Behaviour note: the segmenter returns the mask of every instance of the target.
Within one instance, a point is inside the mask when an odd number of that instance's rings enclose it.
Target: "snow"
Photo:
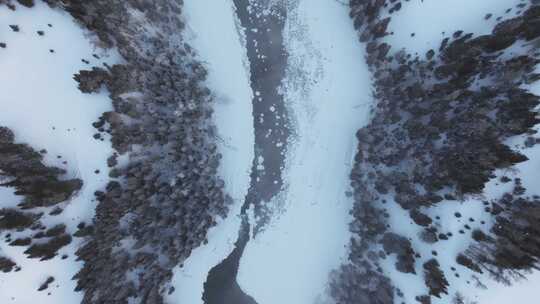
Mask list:
[[[509,287],[498,284],[494,284],[489,288],[489,292],[477,302],[479,303],[501,304],[516,303],[531,303],[538,295],[538,282],[540,282],[540,272],[536,271],[527,278],[527,280],[520,281]]]
[[[227,257],[233,249],[240,227],[240,210],[249,186],[249,178],[254,152],[254,141],[252,107],[253,94],[250,87],[248,62],[242,30],[239,25],[232,0],[185,0],[184,12],[192,47],[199,53],[199,59],[203,61],[209,72],[207,84],[215,96],[216,103],[214,117],[220,139],[219,149],[223,156],[219,170],[220,175],[225,181],[225,191],[235,200],[227,218],[218,221],[218,225],[210,230],[208,236],[208,243],[194,250],[183,266],[175,268],[172,284],[176,291],[167,297],[167,301],[172,304],[177,303],[202,304],[203,286],[209,271]]]
[[[0,207],[3,208],[14,208],[22,201],[23,197],[16,195],[15,192],[16,191],[14,188],[0,187],[0,193],[1,203]]]
[[[386,275],[392,278],[393,284],[403,292],[405,303],[416,303],[415,297],[419,295],[428,294],[428,290],[423,281],[423,264],[432,258],[436,258],[450,283],[448,290],[450,296],[444,296],[440,299],[432,298],[433,304],[451,303],[451,299],[455,293],[459,292],[471,299],[477,299],[482,291],[474,287],[474,282],[471,278],[472,272],[456,263],[455,260],[457,255],[465,251],[471,243],[471,231],[477,229],[488,230],[492,223],[492,215],[484,211],[483,200],[499,199],[505,192],[512,190],[512,183],[503,184],[497,180],[507,172],[503,170],[498,170],[495,177],[487,183],[484,193],[480,196],[467,197],[464,201],[454,201],[446,200],[430,208],[423,208],[422,212],[431,217],[434,221],[439,233],[446,233],[451,232],[452,236],[447,240],[442,240],[433,244],[426,244],[420,237],[420,233],[423,229],[412,221],[407,211],[389,197],[387,197],[387,207],[389,215],[389,223],[397,233],[411,238],[412,247],[422,256],[416,260],[415,270],[417,274],[407,274],[396,271],[395,266],[396,258],[392,256],[381,263]],[[490,282],[489,277],[481,276],[483,283]],[[470,226],[470,230],[463,228],[465,224]],[[456,212],[461,214],[460,219],[455,216]],[[458,271],[452,271],[450,267],[455,267]],[[431,251],[436,251],[437,255],[433,255]],[[440,220],[436,220],[436,216],[440,216]],[[458,232],[464,230],[464,235]],[[473,218],[473,223],[468,219]],[[455,276],[456,272],[460,277]]]
[[[432,0],[412,0],[407,2],[401,1],[402,9],[393,13],[387,31],[394,34],[385,37],[384,41],[390,44],[395,52],[404,47],[411,52],[423,55],[430,49],[438,50],[441,40],[450,36],[456,31],[461,30],[465,33],[474,33],[478,35],[490,34],[494,25],[498,23],[496,19],[500,16],[504,19],[514,17],[518,10],[514,7],[523,1],[517,0]],[[493,13],[492,17],[488,21],[484,19],[487,13]],[[511,12],[505,15],[505,11],[509,8],[513,8]],[[412,32],[416,35],[411,37]]]
[[[108,180],[108,168],[105,160],[113,153],[108,137],[103,143],[92,138],[95,130],[92,124],[103,112],[112,110],[107,92],[103,91],[98,94],[81,94],[72,76],[82,69],[89,69],[104,62],[113,63],[120,61],[118,53],[96,50],[88,38],[89,34],[79,27],[68,14],[52,9],[39,1],[32,10],[18,5],[15,13],[0,5],[0,41],[7,43],[7,48],[0,50],[0,89],[2,93],[0,97],[0,124],[14,130],[17,142],[27,143],[37,150],[46,149],[45,164],[66,168],[68,173],[66,177],[83,179],[84,187],[67,205],[64,211],[56,217],[44,215],[43,222],[49,226],[60,223],[66,223],[68,232],[74,232],[81,221],[90,222],[94,214],[94,192],[104,187]],[[80,239],[75,238],[70,245],[61,249],[58,256],[52,260],[41,262],[36,259],[28,259],[23,255],[24,248],[8,246],[4,243],[0,245],[0,253],[11,258],[23,268],[20,272],[0,273],[0,303],[79,303],[83,294],[74,292],[75,281],[70,280],[82,265],[75,261],[74,252],[81,243]],[[0,189],[0,207],[14,206],[20,198],[13,196],[12,190]],[[49,276],[55,276],[55,282],[45,291],[37,293],[37,288]],[[9,28],[10,24],[20,25],[20,32],[14,32]],[[92,57],[93,52],[102,56],[101,60]],[[45,31],[45,36],[38,36],[37,30]],[[59,259],[62,254],[68,254],[68,258],[64,260]],[[83,58],[90,61],[89,65],[82,63]],[[100,170],[99,174],[93,173],[96,169]]]
[[[238,281],[243,290],[261,304],[287,303],[304,304],[329,301],[325,292],[330,271],[337,268],[346,258],[349,239],[348,223],[352,220],[348,214],[353,202],[344,194],[348,189],[352,161],[356,148],[355,132],[367,122],[371,92],[370,76],[364,60],[364,47],[357,41],[347,7],[335,1],[317,0],[288,1],[288,18],[284,35],[286,48],[290,56],[283,91],[291,117],[293,138],[286,155],[287,163],[284,170],[285,189],[269,204],[279,205],[278,199],[285,203],[281,214],[273,218],[267,227],[248,243],[240,265]]]

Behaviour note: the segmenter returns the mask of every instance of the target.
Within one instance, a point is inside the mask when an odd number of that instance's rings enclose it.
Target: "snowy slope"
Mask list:
[[[106,159],[113,153],[109,140],[98,141],[91,136],[96,132],[92,124],[104,112],[112,109],[107,92],[89,95],[80,93],[72,76],[80,70],[102,65],[103,62],[113,63],[120,60],[117,54],[96,49],[89,39],[90,34],[82,30],[68,14],[51,9],[39,1],[32,10],[18,5],[16,12],[8,10],[6,6],[0,6],[0,41],[7,44],[6,49],[0,49],[0,92],[0,125],[7,126],[15,132],[17,142],[27,143],[37,150],[46,149],[45,163],[67,169],[67,177],[78,177],[84,180],[83,188],[60,215],[53,217],[45,215],[43,222],[49,226],[60,223],[66,223],[68,232],[74,232],[81,221],[90,222],[93,216],[95,191],[104,187],[108,179],[108,170]],[[57,258],[42,262],[36,259],[28,259],[24,256],[22,247],[11,247],[4,243],[0,244],[0,252],[14,260],[23,269],[18,272],[0,273],[0,303],[78,303],[82,295],[74,292],[75,282],[70,279],[79,269],[81,263],[75,261],[74,252],[80,243],[80,239],[75,238],[70,245],[61,249]],[[0,207],[14,206],[19,198],[13,197],[10,189],[0,189]],[[48,290],[41,292],[35,291],[48,276],[53,276],[55,281]],[[8,25],[19,25],[20,31],[15,33]],[[69,257],[63,260],[59,257],[66,253]],[[37,30],[44,31],[43,37],[37,34]],[[98,54],[101,59],[94,58],[92,54]],[[89,60],[90,64],[85,64],[81,59]]]
[[[527,280],[520,281],[515,283],[511,286],[493,284],[489,284],[489,290],[477,298],[477,302],[480,304],[484,303],[495,304],[522,303],[537,303],[533,301],[537,298],[538,289],[538,285],[540,281],[540,274],[537,272],[528,277]]]
[[[207,85],[215,96],[216,103],[214,117],[218,131],[220,152],[223,156],[219,170],[220,176],[226,181],[225,190],[235,200],[227,218],[218,221],[218,225],[212,228],[208,235],[208,243],[194,250],[183,266],[176,269],[172,284],[176,291],[167,297],[170,303],[186,303],[195,304],[202,303],[203,285],[210,269],[222,261],[233,250],[240,226],[240,210],[249,185],[249,176],[253,155],[254,142],[251,99],[252,94],[249,82],[249,71],[241,29],[236,18],[232,0],[187,0],[183,9],[191,37],[191,44],[208,70]]]
[[[491,227],[494,221],[493,215],[485,211],[483,201],[498,200],[504,193],[512,190],[513,185],[501,183],[499,177],[521,178],[528,195],[540,194],[537,189],[538,177],[537,169],[540,158],[540,151],[537,146],[526,149],[522,144],[527,136],[520,136],[509,139],[508,144],[528,157],[529,161],[521,163],[510,169],[498,170],[495,177],[487,183],[482,195],[467,197],[465,201],[444,201],[436,207],[421,210],[432,218],[441,217],[436,222],[440,232],[454,234],[449,240],[428,245],[422,242],[419,235],[422,229],[413,223],[407,212],[396,203],[389,199],[388,211],[390,215],[389,222],[394,230],[411,238],[411,243],[421,256],[417,261],[416,268],[417,275],[398,272],[394,266],[395,258],[386,259],[383,265],[385,273],[404,294],[405,303],[416,303],[415,295],[426,294],[428,290],[422,281],[422,264],[431,258],[436,257],[450,282],[449,295],[440,299],[432,298],[432,303],[451,303],[451,297],[457,292],[478,303],[509,303],[511,299],[521,303],[533,303],[534,286],[539,284],[538,274],[534,273],[525,280],[509,287],[493,281],[490,277],[473,273],[455,262],[455,256],[469,247],[472,240],[466,225],[472,230],[480,228],[485,231]],[[527,1],[510,0],[506,1],[439,1],[428,0],[403,2],[402,9],[390,15],[392,18],[387,31],[392,34],[382,39],[391,45],[394,51],[403,48],[412,53],[423,54],[432,48],[437,50],[443,38],[452,36],[455,31],[462,30],[466,33],[472,32],[476,35],[484,35],[490,33],[494,25],[502,20],[513,17],[521,11],[516,5]],[[530,90],[537,95],[540,93],[540,84],[531,85]],[[477,287],[475,277],[478,277],[488,289]],[[515,56],[519,52],[509,53],[503,56]],[[456,212],[462,214],[462,219],[455,216]],[[487,14],[492,14],[491,18],[485,19]]]
[[[459,30],[477,35],[484,35],[490,33],[494,25],[498,23],[497,18],[501,16],[502,20],[514,17],[518,11],[515,6],[524,1],[518,0],[453,0],[449,1],[433,0],[413,0],[405,2],[401,0],[402,8],[390,15],[388,14],[382,17],[391,16],[391,20],[387,30],[391,34],[383,39],[391,45],[394,51],[405,48],[414,54],[416,52],[421,55],[425,54],[429,49],[437,50],[442,39],[450,36],[455,32]],[[494,15],[486,20],[486,14]],[[508,8],[513,8],[510,12],[506,14]]]
[[[416,263],[416,274],[408,274],[400,272],[395,269],[395,257],[390,257],[382,264],[386,275],[392,279],[394,285],[402,291],[406,303],[416,303],[415,296],[423,294],[427,294],[428,290],[423,281],[422,274],[422,265],[430,259],[436,257],[440,264],[443,271],[448,274],[447,278],[450,283],[448,290],[450,296],[446,296],[441,299],[432,298],[432,303],[450,303],[452,297],[457,291],[471,299],[479,299],[481,290],[475,287],[475,282],[472,278],[473,272],[455,263],[455,257],[460,253],[466,250],[472,241],[469,230],[464,228],[466,224],[472,229],[484,229],[492,226],[492,215],[484,211],[483,200],[499,199],[505,191],[510,191],[512,184],[502,184],[497,181],[506,172],[502,170],[496,173],[497,177],[486,184],[486,189],[482,196],[470,197],[463,201],[452,201],[446,200],[435,207],[422,209],[425,213],[434,219],[438,216],[441,220],[436,220],[436,225],[441,233],[452,233],[452,238],[429,245],[422,241],[420,235],[422,228],[412,222],[408,212],[391,199],[388,199],[389,224],[398,232],[411,238],[412,245],[421,256]],[[490,281],[489,277],[483,276],[483,284]],[[462,214],[460,218],[455,217],[456,213]],[[452,267],[457,268],[457,271],[451,271]]]
[[[283,84],[285,99],[291,113],[293,136],[291,145],[287,150],[287,165],[284,171],[285,189],[278,199],[285,200],[283,213],[273,218],[267,228],[248,244],[241,262],[238,281],[244,291],[251,296],[260,304],[284,303],[309,304],[326,300],[325,290],[329,272],[338,267],[347,254],[349,211],[353,203],[346,195],[349,173],[356,143],[354,133],[367,122],[371,91],[369,73],[363,59],[363,48],[356,39],[346,6],[334,1],[318,0],[292,0],[287,2],[288,18],[284,37],[289,59],[286,77]]]

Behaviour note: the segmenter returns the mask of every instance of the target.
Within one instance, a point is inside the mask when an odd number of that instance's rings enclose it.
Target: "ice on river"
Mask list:
[[[287,303],[310,304],[325,300],[325,291],[330,271],[338,267],[347,255],[347,247],[350,237],[348,226],[350,219],[349,212],[353,201],[344,194],[348,189],[352,160],[356,150],[355,132],[368,121],[371,98],[370,74],[364,60],[364,47],[358,42],[356,33],[348,16],[348,8],[336,1],[316,0],[292,1],[288,2],[288,16],[284,36],[286,49],[290,56],[283,86],[285,101],[291,116],[293,137],[287,150],[284,174],[285,186],[283,192],[274,199],[282,200],[283,208],[257,237],[249,242],[241,260],[238,281],[243,290],[261,304]],[[276,201],[270,204],[280,205]]]

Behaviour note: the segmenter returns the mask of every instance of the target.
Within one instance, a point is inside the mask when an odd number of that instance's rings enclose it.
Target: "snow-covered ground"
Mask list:
[[[416,274],[408,274],[397,271],[395,267],[396,258],[392,255],[382,263],[386,275],[392,279],[394,285],[403,292],[405,303],[416,303],[415,297],[419,295],[428,294],[428,290],[423,281],[423,264],[432,258],[436,258],[450,283],[448,290],[449,296],[442,297],[442,299],[432,298],[432,303],[450,303],[454,294],[458,292],[472,300],[478,300],[485,296],[490,296],[491,289],[484,291],[475,286],[475,282],[471,277],[474,273],[456,263],[455,259],[458,254],[464,252],[472,242],[470,232],[475,229],[486,231],[491,227],[493,219],[491,214],[485,212],[483,202],[498,199],[506,192],[512,190],[513,183],[502,184],[497,180],[508,171],[500,170],[496,172],[497,177],[488,182],[484,192],[481,196],[469,197],[463,201],[451,201],[447,200],[434,207],[421,209],[422,211],[433,219],[439,233],[452,233],[450,239],[427,245],[419,236],[423,229],[412,221],[407,211],[389,197],[387,207],[390,216],[389,223],[396,232],[411,238],[412,247],[422,256],[416,262]],[[490,283],[490,279],[485,276],[479,276],[483,283]],[[455,215],[456,213],[462,214],[458,219]],[[465,224],[469,226],[471,230],[464,228]],[[452,267],[456,268],[456,271],[451,271]],[[493,303],[480,301],[479,303]],[[470,221],[471,217],[475,221]],[[432,251],[436,252],[435,256]]]
[[[214,118],[218,131],[220,152],[223,156],[220,168],[220,175],[225,181],[225,190],[233,198],[234,202],[227,218],[219,220],[217,226],[212,228],[208,235],[208,243],[194,250],[183,266],[176,268],[172,284],[176,291],[167,297],[168,303],[182,303],[197,304],[202,303],[203,286],[209,271],[229,255],[238,236],[241,221],[239,213],[249,186],[251,168],[254,152],[254,139],[252,109],[252,94],[249,78],[249,65],[243,40],[243,32],[236,18],[235,10],[232,0],[185,0],[184,12],[191,44],[208,70],[207,84],[215,96]]]
[[[538,296],[538,288],[540,280],[540,272],[536,272],[528,276],[527,280],[523,280],[515,283],[511,286],[506,286],[499,284],[490,284],[489,288],[489,292],[486,292],[479,297],[477,301],[480,304],[486,303],[491,304],[499,304],[518,303],[531,304],[535,303]]]
[[[459,30],[477,35],[489,34],[494,25],[498,23],[497,18],[507,19],[515,16],[518,10],[515,6],[524,1],[518,0],[412,0],[407,2],[403,1],[401,10],[393,13],[387,31],[393,34],[384,38],[385,42],[389,43],[395,52],[403,47],[413,53],[418,52],[419,55],[423,55],[430,49],[438,50],[441,40]],[[493,14],[491,18],[485,20],[486,14]],[[513,8],[511,12],[505,13],[508,8]]]
[[[116,53],[97,50],[89,40],[89,34],[79,27],[68,14],[50,8],[41,2],[37,2],[35,8],[29,9],[18,5],[15,12],[8,10],[6,6],[0,6],[0,42],[6,43],[7,47],[0,50],[0,125],[9,127],[14,131],[17,142],[30,144],[36,150],[46,149],[45,163],[67,169],[69,178],[78,177],[84,181],[83,189],[65,207],[64,211],[58,216],[44,216],[42,221],[49,226],[65,222],[68,232],[73,233],[80,222],[90,223],[94,214],[94,192],[104,187],[108,179],[107,159],[113,152],[108,137],[103,141],[96,140],[91,136],[96,132],[92,124],[103,112],[112,110],[111,102],[106,91],[96,94],[81,94],[72,75],[83,69],[89,69],[93,66],[101,66],[104,61],[111,64],[121,60]],[[74,253],[82,240],[74,238],[73,242],[60,250],[58,257],[41,263],[38,259],[27,259],[23,252],[25,248],[8,246],[4,241],[0,245],[0,253],[14,260],[23,269],[18,272],[0,273],[0,303],[79,303],[83,294],[73,292],[76,283],[71,279],[81,266],[80,261],[76,263]],[[0,190],[0,208],[15,205],[20,198],[14,197],[11,189]],[[56,278],[47,291],[37,292],[38,287],[49,276]],[[8,25],[19,25],[20,31],[15,33]],[[59,257],[66,253],[68,258],[63,260]],[[83,63],[81,59],[89,60],[90,64]],[[98,54],[101,59],[94,58],[92,54]],[[45,31],[42,37],[36,31]]]
[[[248,243],[240,265],[238,281],[243,290],[261,304],[287,303],[306,304],[326,301],[325,291],[329,272],[338,267],[347,255],[349,212],[353,201],[344,194],[348,189],[352,158],[356,149],[355,132],[367,122],[371,99],[370,76],[363,57],[363,47],[358,41],[348,14],[348,8],[336,1],[318,0],[290,0],[288,4],[288,18],[284,35],[286,48],[290,56],[283,91],[291,116],[293,137],[287,151],[287,164],[284,170],[285,190],[278,197],[286,202],[280,215],[273,218],[267,227]]]

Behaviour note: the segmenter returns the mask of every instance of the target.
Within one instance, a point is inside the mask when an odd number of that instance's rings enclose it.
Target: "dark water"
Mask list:
[[[226,304],[257,304],[255,300],[242,291],[236,280],[240,259],[249,238],[249,226],[247,223],[243,223],[240,231],[239,232],[239,238],[235,244],[235,248],[232,252],[226,259],[216,266],[209,272],[207,280],[204,287],[203,299],[205,303]]]
[[[287,115],[283,97],[278,91],[284,76],[287,62],[287,55],[283,46],[283,31],[285,23],[286,13],[285,9],[281,7],[273,7],[269,13],[262,13],[263,8],[254,5],[266,6],[263,1],[234,0],[237,10],[237,15],[242,25],[246,30],[247,55],[250,62],[251,79],[251,86],[254,93],[253,106],[253,112],[255,136],[254,158],[250,176],[250,185],[242,209],[242,223],[235,249],[227,258],[210,271],[205,284],[203,298],[206,304],[256,304],[254,299],[242,291],[236,280],[240,260],[250,236],[250,229],[253,224],[256,232],[263,228],[271,215],[267,204],[283,187],[282,172],[289,133]],[[247,218],[246,212],[252,206],[255,214],[260,220],[256,223],[250,223]],[[264,170],[257,170],[261,156],[264,160]],[[250,2],[255,4],[248,9]],[[261,114],[264,119],[260,120]]]
[[[289,132],[288,128],[287,113],[282,96],[278,90],[284,77],[287,61],[287,55],[283,46],[283,32],[286,15],[286,11],[281,7],[273,7],[270,14],[262,14],[263,7],[258,8],[252,5],[251,10],[247,9],[250,0],[234,0],[237,10],[237,14],[243,26],[246,30],[247,53],[250,63],[252,89],[255,94],[253,102],[253,111],[255,138],[255,156],[253,162],[251,174],[251,181],[243,211],[250,206],[254,206],[256,215],[262,219],[258,226],[263,225],[268,214],[266,202],[270,201],[283,187],[282,170],[284,163],[284,151],[287,144]],[[257,170],[258,160],[261,156],[264,160],[264,171]],[[259,5],[264,6],[264,1],[252,1]],[[281,146],[275,145],[281,142]],[[261,116],[265,118],[261,121]]]

